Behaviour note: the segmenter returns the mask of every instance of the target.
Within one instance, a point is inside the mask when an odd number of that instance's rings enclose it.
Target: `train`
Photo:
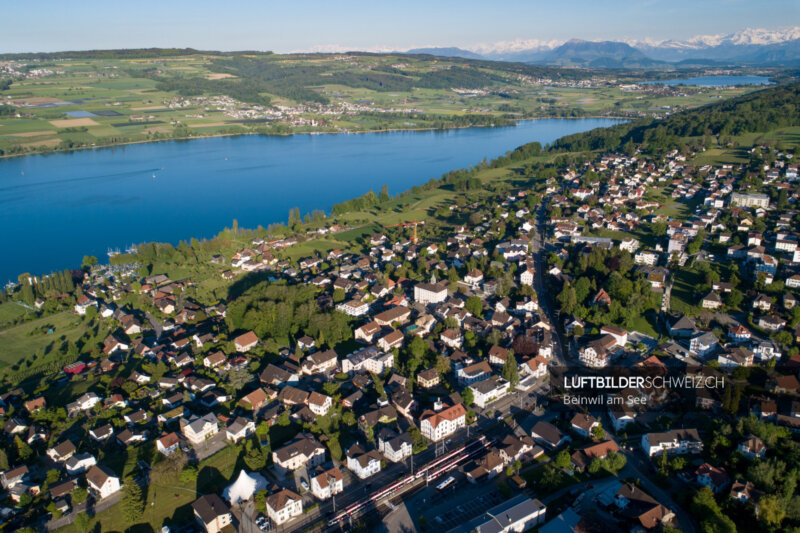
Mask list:
[[[333,527],[367,507],[373,504],[377,504],[381,499],[396,492],[400,489],[412,484],[424,477],[428,483],[441,475],[454,469],[463,461],[472,457],[490,446],[492,441],[482,435],[476,439],[432,461],[417,471],[393,483],[350,505],[338,513],[327,522],[328,527]]]
[[[444,481],[436,486],[437,491],[441,491],[445,489],[456,481],[454,476],[450,476]]]

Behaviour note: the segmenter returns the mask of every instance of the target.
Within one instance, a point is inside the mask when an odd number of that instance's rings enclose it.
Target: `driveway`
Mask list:
[[[74,506],[70,512],[61,516],[59,519],[50,521],[45,524],[45,528],[49,531],[53,531],[73,523],[78,513],[86,511],[88,514],[93,515],[102,512],[119,503],[121,496],[121,491],[118,492],[95,503],[92,497],[82,504]]]
[[[213,455],[224,448],[227,444],[226,435],[225,431],[220,431],[202,444],[196,446],[192,446],[197,460],[199,462]]]

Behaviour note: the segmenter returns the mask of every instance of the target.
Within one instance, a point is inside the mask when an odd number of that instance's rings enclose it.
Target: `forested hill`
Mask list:
[[[769,88],[728,100],[677,113],[665,119],[637,121],[564,137],[554,142],[550,147],[551,151],[619,150],[637,143],[650,153],[660,153],[686,144],[686,138],[701,138],[708,135],[733,136],[756,132],[766,132],[776,129],[800,125],[800,83]],[[525,147],[517,149],[524,151]]]

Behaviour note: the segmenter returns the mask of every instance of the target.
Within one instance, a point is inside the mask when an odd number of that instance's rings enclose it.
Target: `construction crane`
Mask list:
[[[424,225],[425,221],[415,221],[409,222],[390,225],[386,225],[383,227],[409,227],[413,226],[414,229],[413,234],[412,241],[415,245],[419,242],[417,231],[417,225]]]

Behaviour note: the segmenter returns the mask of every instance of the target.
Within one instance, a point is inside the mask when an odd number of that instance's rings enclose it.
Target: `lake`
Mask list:
[[[64,153],[27,156],[0,160],[0,250],[0,280],[16,280],[20,272],[42,274],[66,268],[78,268],[85,253],[107,262],[106,251],[148,241],[172,242],[213,236],[237,219],[240,228],[251,228],[288,220],[288,211],[295,206],[304,214],[318,208],[328,212],[333,205],[387,184],[392,195],[454,169],[466,167],[502,154],[528,142],[540,141],[543,145],[565,135],[619,123],[619,119],[532,119],[511,127],[426,131],[270,137],[251,135],[139,144]]]
[[[709,87],[726,87],[740,85],[767,85],[771,83],[768,77],[760,76],[741,76],[733,75],[731,76],[705,76],[689,78],[652,81],[640,83],[646,85],[662,85],[675,86],[679,85]]]

